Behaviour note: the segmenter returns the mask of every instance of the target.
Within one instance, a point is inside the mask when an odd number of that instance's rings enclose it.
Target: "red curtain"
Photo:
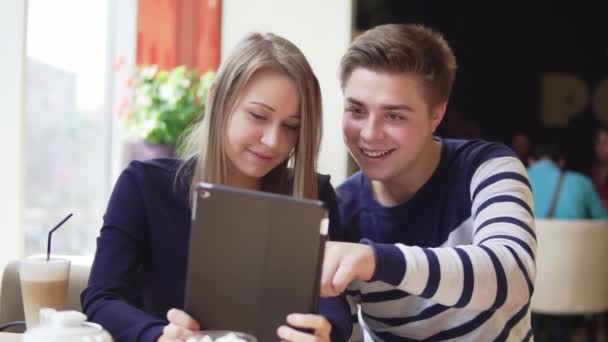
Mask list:
[[[157,64],[161,69],[170,69],[180,65],[186,65],[190,68],[196,68],[201,73],[210,70],[216,70],[220,63],[221,35],[221,0],[139,0],[137,55],[137,65],[143,65]]]

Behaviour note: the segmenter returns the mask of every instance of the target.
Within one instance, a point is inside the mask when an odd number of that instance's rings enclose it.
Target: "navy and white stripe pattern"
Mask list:
[[[360,309],[359,317],[367,336],[377,341],[440,341],[453,339],[470,340],[524,341],[531,339],[531,331],[529,303],[536,271],[535,264],[536,237],[534,232],[533,199],[525,168],[509,149],[501,145],[479,141],[466,141],[443,139],[442,144],[442,159],[436,173],[411,200],[397,207],[384,208],[372,199],[369,181],[360,173],[352,177],[338,189],[342,223],[346,240],[353,241],[364,239],[373,246],[380,262],[392,265],[376,272],[373,281],[352,283],[347,295],[353,314],[357,315],[357,303]],[[355,326],[351,340],[361,340],[361,327]],[[396,270],[394,265],[403,264],[403,269]],[[394,281],[396,273],[401,279]]]

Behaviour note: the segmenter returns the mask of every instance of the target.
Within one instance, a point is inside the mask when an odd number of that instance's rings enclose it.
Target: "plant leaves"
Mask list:
[[[215,75],[212,71],[207,72],[199,77],[198,73],[194,70],[189,70],[184,66],[179,66],[171,70],[158,70],[158,66],[139,66],[136,71],[135,77],[138,81],[134,83],[129,106],[132,115],[122,121],[130,138],[143,140],[155,144],[170,144],[175,146],[188,127],[198,116],[203,114],[207,96]]]

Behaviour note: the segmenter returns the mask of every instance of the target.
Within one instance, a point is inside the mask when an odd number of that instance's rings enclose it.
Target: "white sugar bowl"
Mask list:
[[[26,331],[23,337],[23,342],[113,342],[112,336],[97,323],[86,322],[87,317],[83,313],[76,311],[57,311],[53,309],[45,308],[40,310],[40,325]]]

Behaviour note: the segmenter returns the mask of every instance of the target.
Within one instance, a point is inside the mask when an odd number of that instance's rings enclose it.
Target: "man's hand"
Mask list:
[[[189,315],[183,311],[178,309],[170,309],[167,314],[167,318],[170,323],[163,328],[163,333],[157,341],[158,342],[166,342],[180,340],[185,340],[190,337],[195,335],[200,329],[199,323]]]
[[[335,242],[326,242],[325,256],[324,259],[321,283],[321,297],[333,297],[341,294],[353,280],[358,280],[367,281],[371,279],[375,271],[376,265],[375,255],[372,249],[369,245],[355,243]]]
[[[287,318],[287,323],[294,327],[305,329],[310,329],[314,330],[314,334],[309,334],[305,332],[302,332],[285,325],[278,328],[277,334],[281,339],[281,341],[298,342],[330,342],[331,325],[323,316],[311,314],[290,314]]]

